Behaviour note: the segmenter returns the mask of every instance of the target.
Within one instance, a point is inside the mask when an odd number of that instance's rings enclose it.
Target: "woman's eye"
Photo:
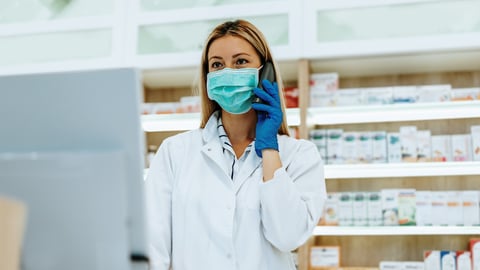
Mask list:
[[[249,62],[245,59],[239,59],[236,61],[236,65],[244,65],[248,63]]]
[[[214,69],[220,69],[222,66],[223,65],[219,62],[214,62],[211,64],[211,68]]]

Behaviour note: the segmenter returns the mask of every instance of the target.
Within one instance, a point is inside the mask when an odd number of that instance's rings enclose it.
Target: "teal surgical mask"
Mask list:
[[[247,112],[251,109],[253,97],[253,90],[258,84],[258,68],[245,68],[237,69],[225,68],[221,70],[210,72],[207,75],[207,92],[210,99],[215,101],[220,105],[222,109],[232,114],[242,114]]]

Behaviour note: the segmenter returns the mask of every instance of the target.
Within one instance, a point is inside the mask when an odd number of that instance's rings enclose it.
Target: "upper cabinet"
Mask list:
[[[135,9],[133,19],[135,44],[131,44],[131,52],[134,57],[133,62],[138,66],[144,69],[183,69],[177,71],[186,74],[181,78],[185,78],[184,86],[189,86],[200,60],[204,43],[208,35],[214,27],[224,21],[242,18],[250,21],[258,27],[265,35],[272,49],[275,59],[279,61],[294,60],[301,57],[301,18],[302,6],[298,1],[288,0],[275,0],[249,1],[232,0],[208,1],[204,0],[192,1],[173,1],[169,2],[153,0],[140,0],[139,6]],[[161,84],[152,83],[153,87],[158,87],[176,85],[178,81],[178,74],[176,80],[170,80],[168,76],[163,76],[164,80]]]
[[[449,72],[476,71],[480,68],[480,18],[475,14],[480,7],[480,1],[472,0],[451,1],[447,0],[390,0],[386,1],[376,0],[357,1],[345,0],[340,1],[304,0],[304,11],[302,47],[303,58],[309,59],[310,73],[337,72],[342,79],[351,78],[367,78],[385,75],[395,78],[378,86],[412,83],[412,81],[401,81],[399,74],[433,74]],[[362,87],[357,84],[345,84],[345,79],[341,84],[341,88]],[[416,82],[425,84],[436,83],[435,80]],[[478,85],[464,85],[460,83],[464,88]],[[450,84],[459,84],[450,80]]]
[[[102,1],[86,0],[82,1],[62,0],[2,0],[0,4],[0,73],[18,73],[34,71],[61,70],[81,68],[92,68],[102,66],[119,66],[124,55],[124,51],[122,47],[124,29],[125,7],[120,0],[106,0]]]

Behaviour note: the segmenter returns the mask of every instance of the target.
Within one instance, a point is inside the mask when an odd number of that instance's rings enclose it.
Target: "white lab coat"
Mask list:
[[[326,197],[323,164],[314,143],[304,140],[297,140],[287,136],[278,136],[280,154],[283,166],[275,172],[273,180],[263,183],[261,160],[252,150],[233,182],[226,170],[230,164],[225,159],[217,129],[217,114],[213,114],[205,128],[182,133],[164,140],[151,165],[146,181],[150,239],[150,255],[153,270],[168,270],[170,265],[173,270],[292,270],[295,266],[290,252],[302,244],[309,238],[321,215]]]

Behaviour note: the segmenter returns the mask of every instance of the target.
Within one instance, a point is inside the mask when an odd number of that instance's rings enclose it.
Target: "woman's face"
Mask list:
[[[207,57],[208,57],[208,72],[219,70],[226,68],[259,68],[261,64],[260,58],[253,46],[248,42],[242,38],[230,35],[226,35],[213,41],[210,46]]]

